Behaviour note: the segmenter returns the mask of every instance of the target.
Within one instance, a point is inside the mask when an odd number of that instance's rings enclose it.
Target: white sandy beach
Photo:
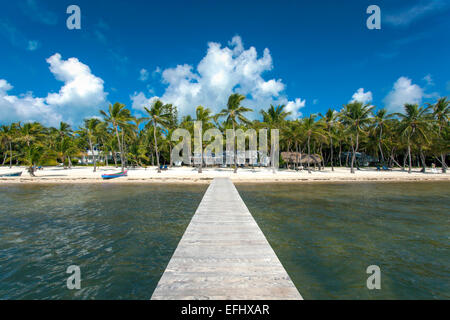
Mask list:
[[[70,170],[59,167],[49,167],[36,171],[36,177],[31,177],[25,167],[0,167],[0,175],[10,173],[22,171],[22,177],[0,177],[0,183],[128,183],[209,183],[214,177],[228,177],[234,182],[241,183],[290,182],[319,182],[386,181],[450,181],[450,173],[442,174],[439,169],[437,173],[432,173],[430,168],[426,174],[419,172],[421,168],[414,168],[411,174],[398,168],[391,171],[378,171],[374,168],[364,168],[357,170],[355,174],[351,174],[349,168],[335,168],[334,173],[330,168],[320,171],[313,171],[309,174],[307,170],[299,171],[280,169],[275,173],[269,168],[252,168],[239,169],[236,175],[231,168],[203,168],[203,173],[199,174],[196,168],[188,167],[175,167],[158,173],[155,167],[128,169],[128,176],[109,180],[103,180],[100,174],[118,172],[121,168],[109,167],[99,167],[95,173],[92,167],[74,167]]]

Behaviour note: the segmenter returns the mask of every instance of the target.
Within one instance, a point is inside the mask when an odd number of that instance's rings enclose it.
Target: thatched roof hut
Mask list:
[[[296,152],[281,152],[281,158],[282,158],[284,162],[288,163],[303,164],[307,164],[309,161],[309,164],[320,164],[322,160],[320,155],[316,154],[309,155]]]

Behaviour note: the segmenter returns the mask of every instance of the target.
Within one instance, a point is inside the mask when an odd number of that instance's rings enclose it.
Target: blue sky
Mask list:
[[[23,0],[11,2],[2,1],[0,16],[0,123],[37,120],[49,125],[55,125],[62,120],[76,125],[85,117],[99,115],[97,110],[117,101],[129,106],[136,115],[142,115],[143,106],[159,98],[178,106],[181,115],[192,114],[198,104],[218,111],[226,105],[226,99],[233,91],[247,94],[246,105],[256,110],[250,117],[259,118],[258,111],[272,104],[286,104],[293,118],[325,111],[329,108],[339,109],[353,98],[398,112],[404,102],[426,103],[450,94],[449,36],[450,26],[450,3],[444,0],[338,1],[258,1],[254,0],[238,1],[189,1],[104,1]],[[76,3],[81,9],[81,30],[68,30],[66,26],[66,7]],[[373,3],[381,8],[381,30],[368,30],[366,8]]]

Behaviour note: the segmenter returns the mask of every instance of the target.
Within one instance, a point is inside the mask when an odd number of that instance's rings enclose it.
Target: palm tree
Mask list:
[[[108,129],[104,136],[104,141],[103,145],[105,156],[107,162],[109,152],[111,152],[114,163],[114,165],[117,169],[117,151],[119,147],[118,148],[117,140],[114,133],[109,130]]]
[[[104,158],[105,162],[105,165],[108,166],[108,158],[110,150],[108,143],[110,139],[110,134],[108,130],[108,125],[106,122],[100,121],[100,122],[95,128],[95,134],[97,142],[97,148]]]
[[[301,151],[299,148],[299,144],[301,144],[303,137],[303,133],[301,123],[298,119],[296,120],[287,122],[283,129],[281,137],[285,142],[288,153],[291,149],[291,145],[293,145],[293,148],[298,155],[299,152],[301,157]],[[299,161],[296,157],[294,164],[294,171],[296,168],[296,166]],[[301,159],[300,157],[300,163]]]
[[[178,125],[178,112],[177,107],[172,105],[173,104],[166,104],[165,107],[166,112],[164,112],[169,114],[169,119],[166,126],[167,130],[167,141],[169,148],[169,167],[172,167],[173,162],[172,155],[172,150],[174,143],[171,138],[174,131],[177,129]]]
[[[80,128],[81,129],[77,132],[87,138],[90,150],[91,150],[93,156],[94,166],[93,172],[96,172],[96,167],[97,161],[96,156],[94,152],[94,145],[97,141],[97,135],[100,128],[99,128],[102,123],[99,119],[95,118],[91,118],[89,119],[85,119],[84,122],[84,126]]]
[[[22,150],[20,160],[24,165],[28,166],[28,171],[30,175],[30,176],[34,177],[35,175],[34,173],[36,165],[41,163],[41,161],[45,159],[47,150],[44,146],[38,144],[36,145],[26,145]],[[52,153],[54,153],[53,150]]]
[[[205,108],[202,106],[198,106],[196,109],[196,121],[197,121],[201,122],[202,126],[202,131],[209,129],[211,125],[210,121],[213,119],[212,113],[210,109],[209,108]],[[201,150],[200,155],[201,153],[200,165],[198,169],[198,173],[202,173],[203,161],[203,142],[201,146]],[[203,141],[202,136],[203,138],[203,132],[200,132],[201,137],[201,141]]]
[[[16,125],[14,124],[10,124],[9,126],[5,125],[2,125],[0,129],[0,140],[1,140],[3,144],[7,145],[9,148],[10,154],[9,161],[10,163],[9,168],[12,168],[13,152],[12,147],[12,143],[14,140],[16,136]]]
[[[170,119],[170,114],[165,112],[164,104],[160,100],[156,100],[153,104],[150,109],[143,107],[149,116],[148,118],[145,118],[150,120],[149,124],[151,123],[153,127],[153,131],[155,147],[155,152],[157,163],[157,168],[159,174],[161,171],[160,167],[158,149],[156,133],[156,129],[158,125],[163,126],[167,125]]]
[[[449,125],[450,111],[450,103],[445,96],[444,98],[439,99],[435,105],[429,105],[429,108],[432,108],[434,118],[437,123],[438,129],[438,139],[442,139],[443,129]],[[442,172],[446,174],[447,166],[445,157],[444,152],[440,152],[441,161],[442,167]],[[439,143],[439,145],[443,145],[445,148],[445,144]]]
[[[311,173],[310,165],[311,155],[311,151],[310,146],[311,138],[316,139],[326,139],[326,137],[325,133],[323,129],[323,125],[322,123],[315,120],[317,116],[315,114],[311,114],[308,118],[304,118],[302,122],[302,128],[304,133],[307,138],[308,160],[307,164],[308,172]]]
[[[60,122],[60,126],[59,129],[56,129],[59,136],[61,138],[68,136],[70,136],[72,133],[73,132],[70,125],[69,124],[64,122]]]
[[[358,152],[359,144],[359,140],[360,134],[364,132],[365,127],[369,124],[371,120],[370,117],[373,107],[368,105],[363,105],[363,103],[355,101],[344,106],[341,116],[344,124],[348,125],[350,130],[354,132],[356,136],[355,144],[352,143],[352,152],[351,169],[351,173],[355,173],[354,169],[354,165],[356,158],[356,153]]]
[[[44,132],[43,134],[44,129],[41,124],[37,122],[32,122],[34,123],[26,123],[22,126],[19,127],[18,137],[17,140],[24,143],[28,146],[32,145],[33,142],[41,140],[44,136]]]
[[[271,129],[277,129],[283,131],[287,128],[286,124],[287,122],[286,118],[292,113],[285,110],[286,105],[281,105],[275,106],[271,105],[267,111],[261,110],[261,114],[263,115],[263,122]],[[273,158],[273,154],[274,150],[273,151],[271,147],[271,158]],[[274,172],[275,174],[275,168],[273,168]]]
[[[112,106],[110,103],[108,113],[102,110],[100,112],[104,118],[104,120],[112,125],[115,131],[118,143],[121,161],[122,172],[124,171],[125,159],[123,143],[123,138],[121,142],[119,131],[119,127],[122,127],[122,135],[123,133],[123,128],[126,124],[131,118],[130,110],[126,109],[126,106],[117,102]]]
[[[215,120],[222,117],[226,117],[226,122],[232,124],[234,139],[234,173],[237,173],[237,161],[236,144],[235,129],[238,124],[238,122],[246,124],[251,123],[248,119],[244,117],[243,113],[252,111],[252,109],[241,106],[241,102],[246,98],[245,96],[237,93],[230,95],[227,104],[227,108],[223,109],[217,114],[215,116]]]
[[[332,171],[334,171],[333,156],[333,130],[336,124],[336,122],[338,114],[332,109],[328,109],[328,110],[324,116],[321,115],[325,124],[326,129],[330,140],[330,159],[331,163]]]
[[[404,113],[395,113],[394,115],[399,117],[401,121],[400,122],[399,130],[401,135],[406,138],[407,142],[407,148],[409,163],[409,168],[408,173],[412,172],[411,144],[411,143],[414,138],[422,138],[428,141],[427,132],[430,122],[428,111],[428,108],[419,107],[418,104],[404,104]]]
[[[56,150],[56,155],[60,158],[61,158],[64,165],[64,169],[66,169],[66,167],[65,160],[68,159],[68,164],[70,169],[71,164],[70,157],[79,154],[79,149],[76,145],[74,140],[70,137],[63,137],[61,140],[57,145],[55,150],[48,151],[47,153],[50,154],[54,153]]]
[[[276,126],[284,122],[289,115],[291,115],[291,112],[285,111],[284,110],[286,106],[284,105],[279,105],[275,107],[271,104],[269,108],[267,111],[263,110],[261,110],[261,114],[263,115],[263,121],[268,124],[272,124]]]
[[[378,148],[380,153],[381,159],[381,161],[384,165],[385,159],[384,161],[384,156],[382,148],[383,132],[383,131],[386,127],[387,123],[386,125],[387,120],[391,119],[392,115],[388,114],[387,110],[385,108],[381,108],[383,109],[378,110],[376,114],[374,114],[374,128],[375,130],[379,129],[378,142]]]

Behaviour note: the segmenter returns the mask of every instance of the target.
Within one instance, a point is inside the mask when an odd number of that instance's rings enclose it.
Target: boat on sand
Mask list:
[[[4,174],[0,174],[0,177],[12,177],[21,176],[22,172],[22,171],[20,172],[8,173]]]
[[[110,179],[117,178],[125,176],[127,176],[127,170],[124,171],[116,173],[108,174],[102,174],[102,178],[105,179]]]

